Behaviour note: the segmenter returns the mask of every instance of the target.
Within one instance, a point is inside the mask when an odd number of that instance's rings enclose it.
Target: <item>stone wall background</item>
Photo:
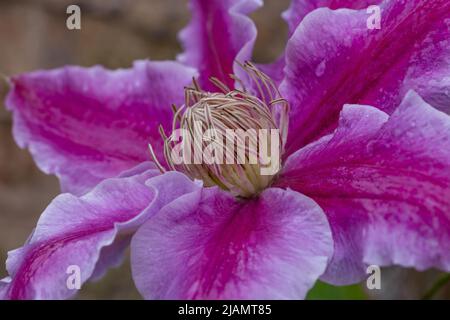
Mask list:
[[[60,0],[0,0],[0,74],[9,75],[45,68],[54,68],[69,64],[87,66],[102,64],[110,68],[129,67],[134,59],[150,58],[154,60],[174,59],[181,49],[177,41],[177,32],[190,21],[186,0],[88,0],[82,1]],[[27,152],[19,149],[14,143],[11,133],[11,118],[2,105],[6,88],[2,84],[0,90],[0,278],[6,275],[4,263],[7,251],[22,245],[34,226],[41,212],[58,193],[58,184],[55,177],[45,175],[38,170]],[[253,15],[259,31],[255,52],[255,60],[259,62],[273,61],[281,52],[286,40],[287,29],[279,14],[288,7],[289,0],[265,0],[265,7]],[[101,282],[86,285],[79,298],[130,299],[139,297],[130,277],[129,263],[125,263],[123,267],[112,270]],[[423,290],[436,276],[434,272],[423,274],[395,269],[386,271],[393,275],[394,279],[407,278],[401,282],[413,285],[399,290],[395,284],[373,297],[390,297],[409,298],[419,296]],[[68,5],[77,3],[82,7],[82,31],[69,31],[66,27],[66,9]]]

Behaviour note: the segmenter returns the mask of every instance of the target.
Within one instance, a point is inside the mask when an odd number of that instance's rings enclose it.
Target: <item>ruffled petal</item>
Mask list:
[[[364,276],[366,264],[397,265],[416,268],[422,270],[434,267],[450,272],[450,117],[428,105],[415,93],[411,91],[391,117],[376,108],[358,105],[343,107],[338,128],[334,134],[325,137],[289,156],[282,176],[276,185],[291,188],[312,198],[323,208],[329,219],[335,242],[335,253],[324,279],[335,284],[345,284],[358,281]]]
[[[148,170],[134,176],[106,179],[88,193],[80,197],[68,194],[58,196],[43,213],[33,234],[24,246],[9,253],[6,267],[12,280],[3,289],[5,299],[64,299],[73,296],[78,290],[67,285],[70,276],[80,276],[80,285],[89,279],[100,277],[106,270],[120,262],[124,251],[136,229],[167,203],[186,193],[193,192],[200,187],[180,173],[172,172],[162,175],[154,170]]]
[[[408,90],[413,88],[429,103],[436,107],[450,104],[448,83],[450,47],[450,2],[446,0],[422,0],[400,1],[383,1],[381,8],[381,29],[368,29],[368,23],[372,14],[363,9],[359,11],[343,9],[334,11],[323,8],[313,11],[304,18],[289,41],[286,52],[286,77],[281,86],[282,94],[292,103],[290,134],[287,153],[291,154],[301,147],[323,135],[331,132],[336,126],[339,113],[345,103],[372,105],[390,114],[397,107]],[[436,99],[440,99],[441,103],[435,104]]]
[[[334,10],[342,8],[359,9],[366,8],[370,5],[379,3],[383,0],[292,0],[289,7],[282,15],[288,26],[289,33],[288,36],[291,37],[295,30],[306,15],[318,8],[327,7]],[[265,64],[257,64],[258,68],[269,76],[273,80],[277,87],[279,86],[284,78],[285,57],[285,53],[283,52],[278,59],[271,63]],[[246,85],[246,86],[252,88],[255,93],[257,89],[249,79],[245,78],[243,79]]]
[[[0,300],[5,300],[5,298],[10,280],[9,278],[5,278],[5,279],[0,280]]]
[[[294,33],[297,27],[301,22],[305,16],[316,9],[320,8],[325,7],[329,8],[333,10],[344,8],[353,9],[364,9],[372,5],[377,5],[383,0],[292,0],[290,5],[288,9],[282,15],[285,21],[287,22],[290,36]]]
[[[257,199],[241,201],[216,188],[210,188],[183,196],[164,208],[141,228],[133,238],[131,248],[132,270],[136,286],[143,296],[148,299],[300,299],[305,297],[306,293],[325,269],[333,248],[329,226],[321,209],[310,199],[291,190],[271,189],[265,190]]]
[[[158,155],[162,155],[162,145],[157,126],[161,124],[169,130],[172,118],[171,103],[183,104],[184,87],[190,83],[196,72],[175,62],[156,62],[140,61],[135,63],[132,69],[110,71],[100,67],[87,68],[69,67],[48,71],[40,71],[16,76],[11,79],[12,87],[6,102],[9,109],[13,111],[15,139],[20,147],[29,149],[38,165],[45,173],[57,175],[60,179],[63,190],[78,194],[84,193],[103,179],[115,176],[122,171],[128,169],[149,158],[148,143],[152,143]]]
[[[261,0],[190,0],[190,6],[193,17],[189,25],[181,32],[179,37],[185,49],[184,53],[179,56],[178,60],[185,64],[196,68],[200,73],[199,82],[203,89],[216,91],[217,89],[210,83],[209,78],[215,76],[231,88],[235,87],[234,82],[228,75],[234,74],[233,67],[236,61],[242,62],[250,60],[256,36],[256,27],[252,21],[247,15],[262,5]],[[237,73],[241,73],[238,66]]]

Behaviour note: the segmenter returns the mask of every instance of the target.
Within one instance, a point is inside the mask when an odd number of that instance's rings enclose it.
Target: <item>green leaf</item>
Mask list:
[[[367,295],[365,293],[361,285],[359,284],[348,286],[334,286],[318,281],[314,287],[310,290],[307,296],[307,300],[360,300],[367,299]]]

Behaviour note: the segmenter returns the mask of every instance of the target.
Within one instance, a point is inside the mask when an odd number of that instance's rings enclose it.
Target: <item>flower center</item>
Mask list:
[[[281,161],[287,134],[289,107],[269,77],[260,71],[253,64],[247,63],[241,66],[253,81],[255,96],[244,88],[231,90],[216,78],[210,78],[221,92],[213,93],[202,91],[194,79],[194,87],[185,89],[186,104],[178,109],[174,106],[174,116],[172,132],[168,138],[161,127],[160,129],[164,142],[164,153],[167,164],[172,170],[181,171],[193,179],[201,179],[207,187],[216,185],[238,197],[248,198],[256,195],[269,186],[281,168]],[[234,74],[233,79],[242,83]],[[151,150],[156,163],[156,158]]]

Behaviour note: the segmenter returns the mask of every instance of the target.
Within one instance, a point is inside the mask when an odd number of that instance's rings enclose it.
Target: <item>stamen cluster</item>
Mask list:
[[[281,160],[287,135],[289,107],[269,77],[260,71],[252,63],[246,63],[241,66],[253,80],[255,94],[250,93],[246,88],[230,90],[224,83],[214,78],[210,79],[221,92],[203,92],[194,78],[193,87],[185,88],[185,104],[179,109],[174,106],[174,117],[171,134],[168,138],[160,126],[160,131],[164,141],[164,153],[167,164],[170,169],[182,172],[194,179],[201,179],[206,186],[219,186],[236,196],[248,198],[256,195],[269,186],[281,167]],[[240,79],[233,75],[233,79],[240,83]],[[163,166],[159,165],[162,171]]]

